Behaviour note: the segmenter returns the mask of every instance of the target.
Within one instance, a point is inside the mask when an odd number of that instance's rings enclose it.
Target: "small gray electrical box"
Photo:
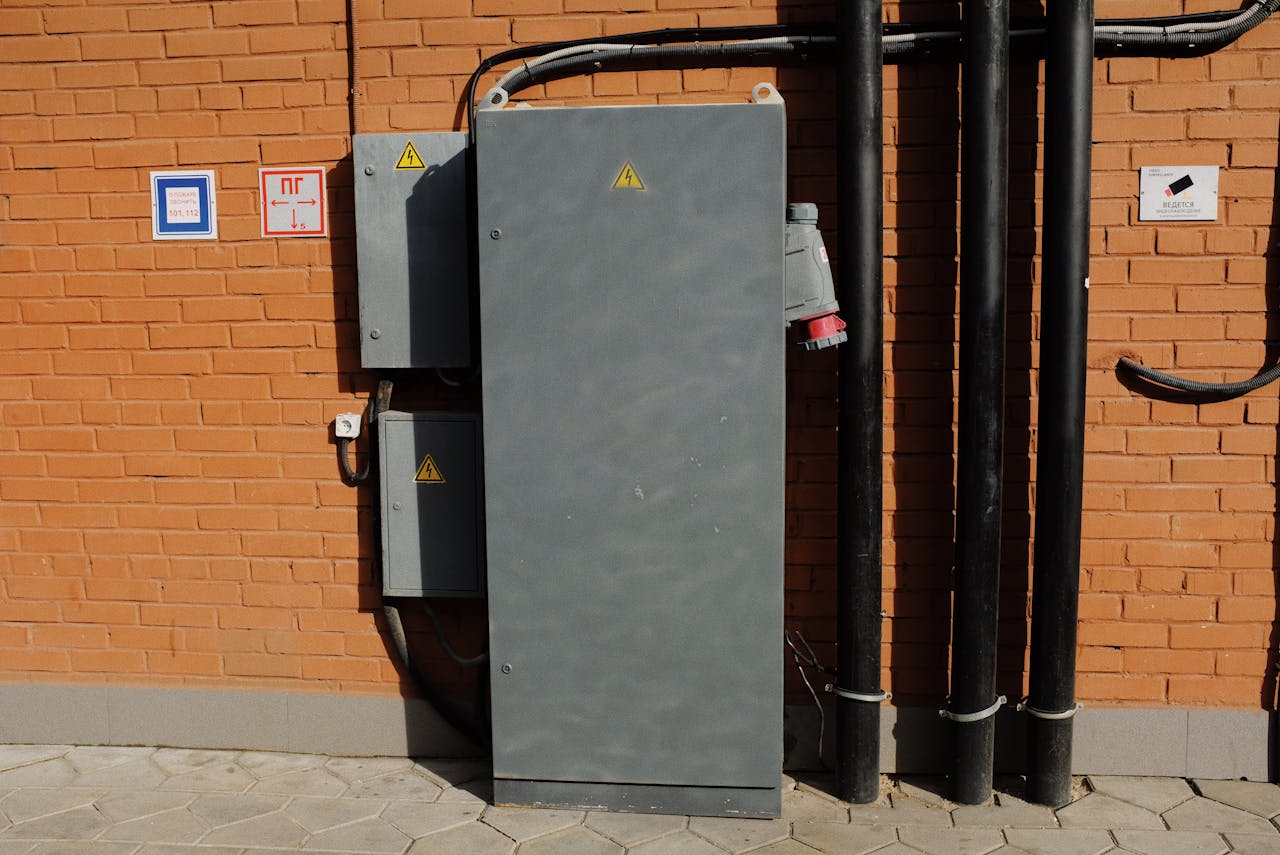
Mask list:
[[[483,595],[483,532],[481,522],[482,477],[479,454],[479,419],[473,414],[443,413],[413,413],[390,411],[378,415],[378,428],[382,523],[381,527],[383,591],[386,596],[466,597]]]
[[[356,134],[353,153],[356,213],[361,361],[364,368],[460,367],[470,365],[470,290],[467,188],[467,137],[466,133]]]

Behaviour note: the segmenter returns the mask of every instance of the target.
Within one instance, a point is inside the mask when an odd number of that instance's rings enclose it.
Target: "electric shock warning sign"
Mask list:
[[[414,478],[414,483],[445,483],[445,479],[440,471],[431,454],[428,453],[425,457],[420,465]]]
[[[412,141],[407,142],[402,153],[395,166],[395,170],[426,170],[426,165],[422,159]]]
[[[646,190],[646,186],[629,160],[622,167],[612,186],[613,189],[619,189]]]
[[[1213,221],[1217,219],[1218,197],[1218,166],[1171,166],[1167,167],[1142,167],[1140,171],[1140,202],[1139,219],[1143,221]]]

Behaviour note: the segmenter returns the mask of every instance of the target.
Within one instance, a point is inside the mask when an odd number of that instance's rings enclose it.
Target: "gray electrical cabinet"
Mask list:
[[[469,247],[467,221],[467,134],[453,133],[399,133],[355,135],[353,144],[361,359],[364,368],[418,368],[467,366],[471,364]]]
[[[785,114],[777,95],[767,103],[579,108],[487,109],[478,114],[476,155],[494,778],[497,803],[767,817],[780,811],[784,501],[784,318]]]
[[[379,457],[383,594],[388,596],[437,597],[479,596],[483,594],[483,535],[481,499],[482,481],[479,453],[479,421],[474,414],[387,411],[379,415],[377,422]]]

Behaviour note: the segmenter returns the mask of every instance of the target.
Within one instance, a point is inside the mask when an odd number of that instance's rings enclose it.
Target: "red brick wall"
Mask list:
[[[343,0],[233,0],[177,3],[7,0],[0,12],[0,680],[392,693],[405,690],[375,618],[368,494],[339,482],[328,425],[335,413],[362,408],[375,379],[358,368],[351,187],[347,9]],[[1080,697],[1092,703],[1273,706],[1277,613],[1275,575],[1277,394],[1274,386],[1239,401],[1200,406],[1154,401],[1126,389],[1112,368],[1121,353],[1201,379],[1244,378],[1269,356],[1263,341],[1276,341],[1276,164],[1280,101],[1280,21],[1271,21],[1230,49],[1203,59],[1109,59],[1096,64],[1090,366],[1081,612]],[[886,67],[885,681],[903,703],[939,703],[947,688],[954,450],[957,67],[945,61]],[[830,20],[833,4],[682,0],[359,0],[360,120],[364,131],[461,129],[463,84],[480,59],[512,44],[666,27]],[[1023,689],[1037,402],[1041,68],[1023,59],[1013,67],[1002,691]],[[787,615],[828,661],[834,661],[834,355],[794,353],[789,368]],[[538,103],[637,103],[742,100],[755,81],[774,80],[789,103],[792,197],[821,203],[824,227],[834,226],[834,73],[820,67],[664,70],[568,78],[521,94]],[[331,239],[261,240],[257,217],[257,168],[320,163],[329,168]],[[177,168],[217,171],[219,241],[150,241],[148,171]],[[1137,222],[1137,167],[1196,163],[1222,166],[1218,222],[1156,225]],[[1201,0],[1100,3],[1098,15],[1174,14],[1230,5]],[[462,642],[479,643],[483,617],[472,603],[451,618]],[[913,2],[889,9],[892,19],[933,20],[954,8]],[[416,641],[439,675],[461,679],[422,637]]]

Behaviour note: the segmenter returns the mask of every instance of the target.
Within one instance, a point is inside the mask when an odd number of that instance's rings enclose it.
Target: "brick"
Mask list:
[[[1214,668],[1214,653],[1210,651],[1160,650],[1125,650],[1123,656],[1125,671],[1133,673],[1158,674],[1211,674]]]
[[[126,29],[126,14],[124,10],[112,8],[70,8],[66,9],[47,9],[43,12],[45,33],[91,33],[97,31],[113,31]]]
[[[294,25],[294,26],[275,28],[255,28],[249,32],[250,50],[254,54],[287,52],[291,53],[330,50],[334,47],[333,27],[318,25],[308,26]]]
[[[246,30],[221,30],[185,32],[167,32],[163,34],[164,54],[170,57],[205,56],[222,57],[249,53],[249,39]]]
[[[1193,139],[1244,139],[1264,137],[1276,134],[1276,119],[1273,113],[1245,113],[1227,112],[1219,115],[1191,114],[1188,119],[1188,136]]]
[[[1176,625],[1169,627],[1169,648],[1175,648],[1216,650],[1227,648],[1256,648],[1265,644],[1266,628],[1263,624],[1243,624],[1199,623]]]
[[[43,33],[43,26],[41,12],[35,9],[2,9],[0,13],[0,35],[8,36]]]
[[[121,35],[85,35],[80,37],[82,57],[86,60],[111,60],[156,58],[165,56],[165,44],[161,35],[156,33]]]
[[[1212,599],[1170,596],[1133,595],[1124,597],[1123,617],[1127,620],[1146,620],[1167,622],[1208,620],[1214,618],[1215,604]]]
[[[52,62],[96,58],[100,57],[81,56],[80,37],[40,35],[31,36],[9,36],[5,38],[6,57],[12,62]]]
[[[294,22],[296,12],[294,0],[239,0],[232,4],[217,3],[213,5],[215,25],[219,27],[239,25],[285,24]]]
[[[192,5],[143,8],[134,8],[127,11],[128,29],[135,31],[164,31],[201,28],[207,28],[211,25],[210,7],[203,5]]]

